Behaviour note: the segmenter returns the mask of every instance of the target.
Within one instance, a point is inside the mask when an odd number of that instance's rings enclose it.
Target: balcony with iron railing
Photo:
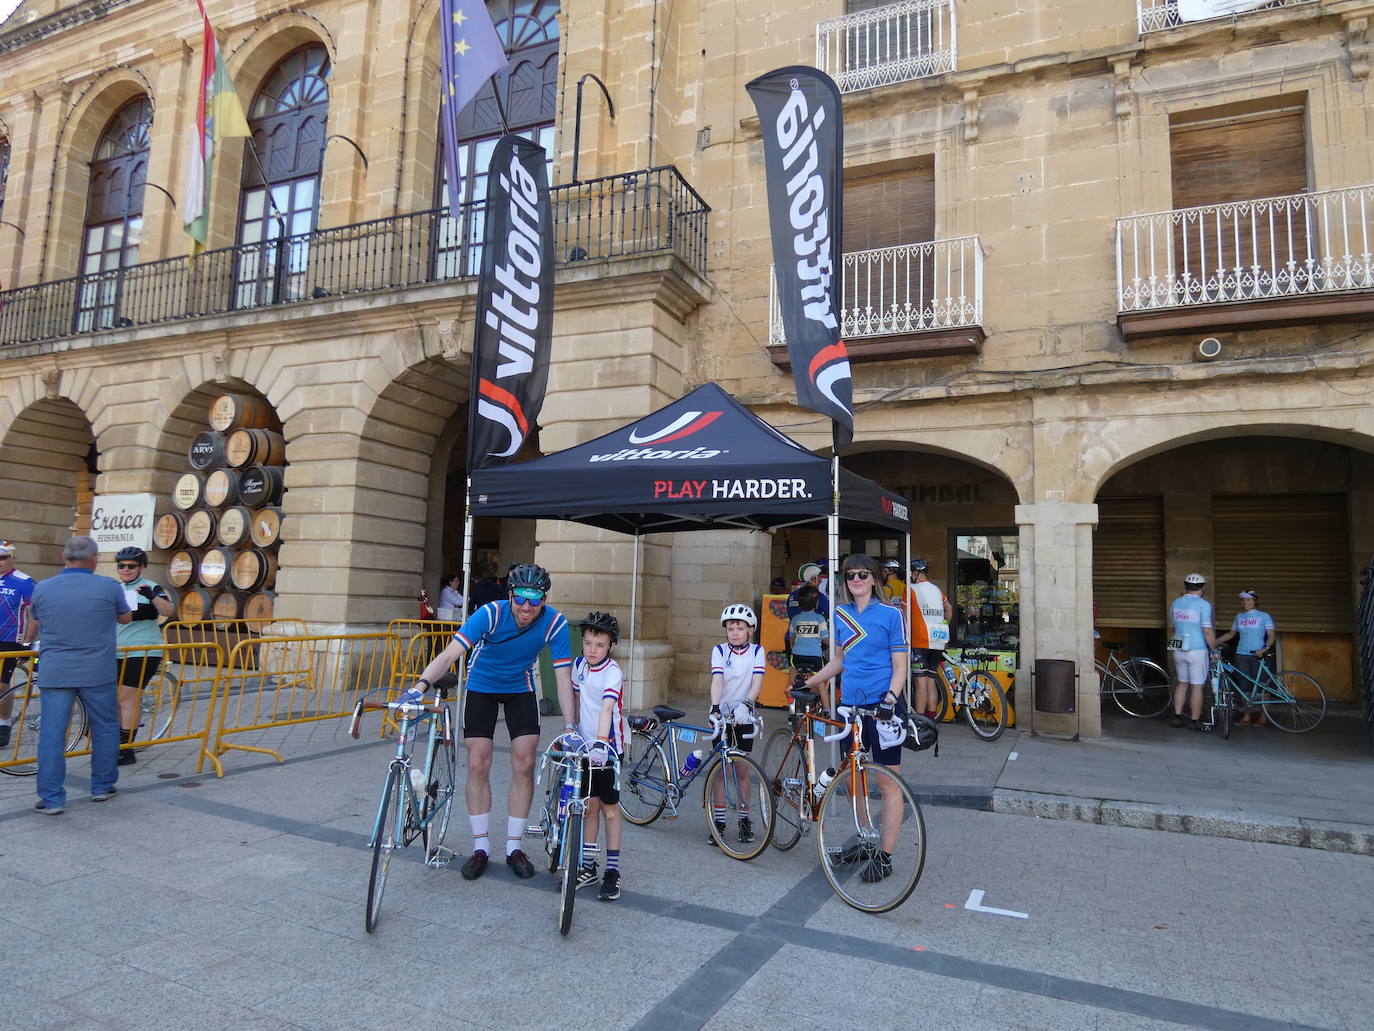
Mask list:
[[[983,252],[977,236],[844,253],[840,273],[840,331],[852,362],[885,361],[928,356],[979,353],[983,340]],[[790,368],[775,279],[770,272],[770,357],[780,368]]]
[[[1166,211],[1117,219],[1118,323],[1126,337],[1200,329],[1220,329],[1289,324],[1374,315],[1374,184],[1344,189]]]
[[[0,292],[0,346],[20,344],[362,294],[395,291],[476,276],[480,269],[485,203],[465,204],[457,220],[445,209],[435,209],[204,252],[195,258],[178,257]],[[700,277],[706,274],[709,206],[672,165],[553,187],[550,192],[555,254],[559,267],[585,266],[591,262],[659,254],[672,255]]]
[[[1140,34],[1177,28],[1189,24],[1235,18],[1242,15],[1258,11],[1305,5],[1315,5],[1318,0],[1137,0],[1138,28]]]
[[[817,24],[817,67],[832,77],[842,93],[867,89],[954,71],[956,56],[955,12],[953,0],[908,0],[852,13]]]

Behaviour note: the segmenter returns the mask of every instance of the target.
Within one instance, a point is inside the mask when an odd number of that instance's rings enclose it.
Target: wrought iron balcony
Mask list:
[[[404,289],[450,279],[476,276],[480,269],[485,203],[466,204],[458,220],[442,208],[204,252],[196,258],[179,257],[0,292],[0,345],[24,343],[364,293]],[[709,206],[672,165],[553,187],[551,193],[555,257],[560,267],[625,256],[672,253],[702,276],[706,273]]]
[[[817,66],[835,80],[841,92],[851,92],[949,72],[955,68],[956,50],[954,0],[906,0],[890,5],[859,11],[817,24]]]
[[[1119,219],[1117,225],[1118,308],[1124,329],[1128,317],[1167,310],[1204,309],[1240,302],[1267,302],[1271,310],[1239,317],[1251,324],[1318,320],[1324,311],[1348,316],[1369,309],[1374,297],[1350,298],[1374,287],[1374,184],[1345,189],[1243,202],[1181,209]],[[1176,319],[1176,328],[1187,328],[1187,322]],[[1276,308],[1287,303],[1287,316]]]
[[[844,254],[839,276],[841,285],[841,336],[854,360],[889,360],[906,357],[978,352],[983,340],[983,253],[978,237],[970,236]],[[770,272],[770,353],[777,364],[785,365],[786,345],[775,281]]]
[[[1187,24],[1233,18],[1239,15],[1265,10],[1309,4],[1315,4],[1318,0],[1137,0],[1139,34],[1175,28]]]

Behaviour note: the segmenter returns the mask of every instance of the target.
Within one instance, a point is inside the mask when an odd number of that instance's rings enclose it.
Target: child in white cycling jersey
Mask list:
[[[583,655],[573,662],[572,679],[576,712],[568,727],[575,730],[584,740],[594,742],[591,750],[590,795],[584,822],[583,866],[578,875],[577,889],[595,885],[598,878],[597,861],[600,814],[604,811],[606,827],[606,867],[598,896],[600,900],[613,901],[620,899],[620,864],[623,826],[620,816],[614,770],[606,765],[610,752],[624,755],[625,730],[622,707],[623,679],[621,669],[609,655],[619,636],[619,621],[608,613],[592,612],[582,622]]]
[[[752,710],[762,688],[765,668],[765,653],[762,647],[752,642],[752,632],[757,626],[757,617],[749,605],[731,604],[722,611],[721,622],[726,634],[726,641],[715,646],[712,651],[710,696],[712,716],[734,712],[738,722],[746,713],[752,721]],[[723,779],[718,779],[712,805],[712,817],[719,832],[724,833],[726,811]],[[747,727],[741,723],[730,727],[730,746],[749,752],[753,750],[753,736],[743,736]],[[741,844],[754,841],[751,819],[745,809],[741,813],[737,835]],[[741,793],[747,804],[750,788],[747,772],[741,775]],[[715,838],[708,835],[708,842],[715,844]]]

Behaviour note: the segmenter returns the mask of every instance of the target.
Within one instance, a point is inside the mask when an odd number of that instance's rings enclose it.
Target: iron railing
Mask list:
[[[981,326],[983,314],[983,252],[977,236],[846,253],[842,256],[840,338],[847,340]],[[770,345],[786,343],[775,279],[770,273]]]
[[[1230,18],[1255,11],[1309,4],[1315,4],[1318,0],[1137,0],[1139,34],[1174,28],[1186,24]]]
[[[0,292],[0,345],[33,342],[98,331],[139,326],[354,294],[399,289],[478,274],[486,205],[478,202],[465,205],[458,220],[442,208],[204,252],[193,259],[182,257],[133,265],[121,269]],[[670,251],[699,274],[706,274],[710,207],[672,165],[552,187],[551,196],[556,262],[561,266],[631,255]]]
[[[1374,184],[1345,189],[1167,211],[1118,219],[1116,234],[1119,312],[1125,312],[1374,289]]]
[[[1371,752],[1374,752],[1374,557],[1364,572],[1363,589],[1357,615],[1357,642],[1364,711],[1368,729]]]
[[[956,59],[956,36],[954,0],[905,0],[885,6],[860,11],[817,23],[817,66],[832,77],[842,92],[856,91],[953,71]]]

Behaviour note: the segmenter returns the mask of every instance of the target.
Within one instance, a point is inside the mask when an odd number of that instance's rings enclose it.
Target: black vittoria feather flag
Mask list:
[[[551,345],[553,305],[552,229],[545,150],[529,140],[508,134],[497,141],[488,171],[484,245],[477,303],[469,429],[469,471],[509,462],[521,448],[535,424],[544,399]]]
[[[843,161],[842,107],[838,88],[827,75],[811,67],[793,66],[777,69],[753,80],[746,87],[758,111],[764,147],[767,192],[775,274],[782,319],[800,405],[832,418],[836,454],[848,446],[853,435],[852,384],[849,362],[839,328]]]

